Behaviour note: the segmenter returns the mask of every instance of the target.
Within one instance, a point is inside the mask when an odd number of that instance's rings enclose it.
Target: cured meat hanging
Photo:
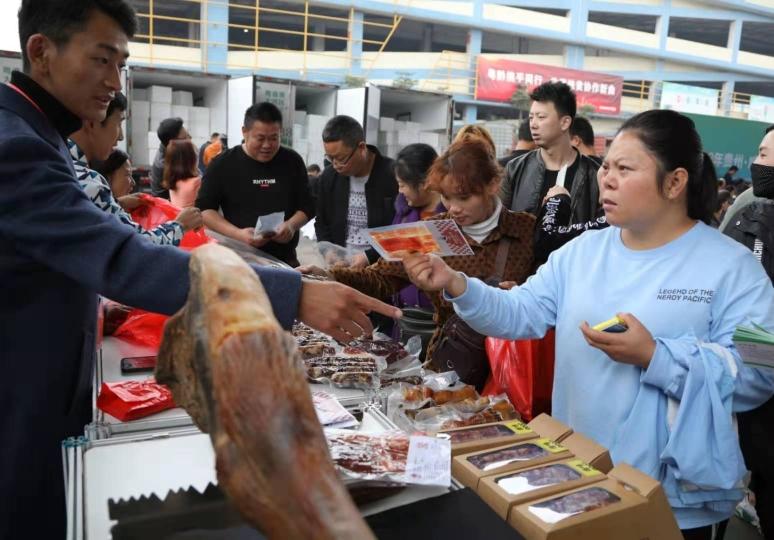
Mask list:
[[[259,280],[249,266],[230,250],[216,245],[208,245],[193,251],[190,264],[191,284],[187,303],[167,324],[157,363],[156,380],[171,387],[176,402],[188,411],[199,428],[209,433],[216,455],[218,483],[247,521],[272,539],[353,539],[373,538],[332,464],[325,438],[316,415],[299,354],[293,336],[283,331],[274,317],[268,298]]]

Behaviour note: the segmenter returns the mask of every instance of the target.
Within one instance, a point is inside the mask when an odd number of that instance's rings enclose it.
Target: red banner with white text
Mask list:
[[[519,87],[524,87],[528,92],[546,81],[560,81],[569,85],[575,91],[578,110],[587,105],[594,107],[594,113],[617,115],[620,111],[623,79],[617,76],[505,59],[490,59],[479,57],[477,73],[476,99],[484,100],[508,102]]]

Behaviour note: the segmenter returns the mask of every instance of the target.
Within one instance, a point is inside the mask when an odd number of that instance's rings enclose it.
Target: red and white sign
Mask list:
[[[576,95],[578,109],[590,104],[598,114],[618,114],[620,109],[623,79],[617,76],[504,59],[488,59],[480,56],[478,63],[476,93],[476,99],[508,102],[519,86],[526,87],[528,92],[545,82],[560,81],[569,85]]]

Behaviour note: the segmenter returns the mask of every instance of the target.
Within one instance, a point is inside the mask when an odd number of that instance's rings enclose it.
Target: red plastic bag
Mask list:
[[[132,342],[150,347],[156,349],[160,347],[164,326],[168,318],[167,316],[161,314],[149,312],[139,309],[132,309],[124,322],[114,331],[113,336],[122,338]]]
[[[151,196],[146,194],[142,194],[139,196],[149,204],[140,206],[131,212],[132,219],[146,230],[153,229],[161,224],[175,219],[181,210],[165,199]],[[203,229],[196,231],[191,230],[185,233],[181,242],[180,247],[184,249],[189,250],[214,241],[206,235]]]
[[[550,413],[554,366],[555,346],[555,336],[552,328],[543,339],[527,340],[506,340],[494,338],[486,338],[485,346],[491,369],[491,375],[481,395],[497,395],[505,392],[514,406],[524,419],[528,421],[543,412]]]
[[[112,383],[102,383],[99,396],[97,400],[97,405],[101,410],[122,421],[129,421],[144,417],[161,411],[175,407],[171,390],[165,386],[157,383],[152,380],[138,381],[134,380]]]

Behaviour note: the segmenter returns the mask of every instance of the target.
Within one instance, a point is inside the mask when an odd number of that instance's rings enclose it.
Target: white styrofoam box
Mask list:
[[[293,140],[293,149],[298,153],[303,156],[308,155],[309,151],[309,146],[308,141],[304,140],[299,141]]]
[[[190,119],[192,123],[205,124],[209,127],[211,113],[210,108],[206,107],[190,107]]]
[[[407,131],[412,131],[419,132],[421,129],[421,124],[417,122],[413,122],[407,121],[406,123],[405,121]]]
[[[402,131],[398,133],[398,145],[402,147],[414,143],[419,142],[419,137],[417,133]]]
[[[144,165],[150,166],[152,165],[156,155],[157,149],[158,148],[149,147],[147,150],[147,160],[143,163],[141,164]]]
[[[132,146],[136,148],[139,147],[147,147],[151,146],[151,142],[155,143],[158,140],[154,132],[153,136],[153,140],[149,138],[149,133],[147,130],[142,132],[138,131],[132,131],[131,136]]]
[[[298,124],[305,125],[306,123],[307,112],[306,111],[296,110],[294,113],[293,118],[293,122],[294,124]]]
[[[154,102],[150,102],[150,114],[151,118],[161,118],[163,119],[172,117],[171,108],[171,104],[167,103]]]
[[[149,93],[147,89],[141,88],[132,88],[132,101],[149,101],[148,96],[149,98]]]
[[[436,148],[440,145],[440,134],[433,132],[421,132],[419,138],[419,142],[427,144]]]
[[[403,121],[399,121],[397,119],[394,123],[394,127],[395,131],[405,131],[407,128],[407,122]]]
[[[294,142],[299,139],[306,139],[306,129],[304,125],[294,123],[292,129],[292,139]]]
[[[306,123],[307,129],[322,132],[322,131],[329,119],[329,116],[324,115],[307,114],[306,119]]]
[[[147,132],[148,147],[151,149],[157,149],[160,144],[160,139],[159,141],[158,135],[156,131],[151,130]]]
[[[146,132],[149,130],[150,116],[150,103],[146,101],[132,101],[130,113],[131,117],[130,125],[133,132]]]
[[[193,107],[193,96],[192,92],[186,91],[172,91],[172,105],[177,105],[189,107]]]
[[[188,126],[190,122],[190,111],[191,107],[183,105],[174,105],[174,103],[171,107],[171,117],[178,117],[183,120],[184,126]]]
[[[148,88],[148,95],[149,101],[153,102],[162,103],[172,104],[172,88],[167,86],[153,85]]]
[[[395,121],[393,118],[385,117],[381,117],[379,123],[379,130],[387,132],[388,131],[393,131],[395,128]]]
[[[150,148],[147,146],[143,146],[137,145],[133,143],[129,152],[131,161],[133,166],[142,165],[149,165],[150,163],[146,162],[148,157],[150,153]],[[155,148],[154,150],[154,156],[155,154]]]

